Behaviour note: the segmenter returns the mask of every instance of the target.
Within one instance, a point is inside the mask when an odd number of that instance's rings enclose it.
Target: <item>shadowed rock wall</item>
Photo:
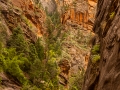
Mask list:
[[[98,0],[97,12],[96,17],[95,24],[93,30],[99,37],[100,49],[100,60],[93,64],[92,61],[92,57],[91,60],[89,62],[85,77],[83,88],[82,90],[120,90],[120,55],[120,19],[119,15],[120,13],[120,9],[119,4],[120,6],[120,1],[118,0]]]

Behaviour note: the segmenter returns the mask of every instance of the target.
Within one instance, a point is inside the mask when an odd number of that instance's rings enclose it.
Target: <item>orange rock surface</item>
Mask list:
[[[82,1],[76,1],[76,4],[75,5],[68,3],[70,6],[70,8],[64,13],[63,13],[61,17],[62,19],[61,18],[63,25],[67,20],[71,20],[71,21],[81,25],[85,28],[89,30],[92,30],[92,28],[94,21],[96,9],[97,0],[86,0]]]
[[[43,23],[45,19],[45,17],[44,12],[34,5],[34,2],[31,0],[11,0],[12,4],[17,7],[21,9],[24,13],[23,13],[26,17],[26,18],[32,22],[32,23],[36,28],[37,29],[36,32],[37,37],[41,37],[44,32],[42,31],[44,31],[43,28]]]

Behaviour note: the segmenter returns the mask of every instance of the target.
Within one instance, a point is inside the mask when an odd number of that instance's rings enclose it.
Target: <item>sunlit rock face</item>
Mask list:
[[[82,26],[86,29],[88,30],[92,30],[93,25],[95,16],[96,8],[97,0],[75,0],[77,1],[73,1],[72,3],[67,2],[69,3],[69,6],[67,10],[63,12],[62,13],[61,20],[64,25],[68,20],[72,20],[71,21],[78,24]],[[66,5],[66,4],[62,4],[65,5]],[[66,1],[64,2],[66,3]]]

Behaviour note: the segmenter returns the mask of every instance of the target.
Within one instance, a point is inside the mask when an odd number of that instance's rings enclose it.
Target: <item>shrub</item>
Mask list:
[[[58,75],[57,68],[56,60],[59,56],[61,53],[61,44],[59,40],[58,39],[61,33],[61,28],[60,19],[58,15],[58,12],[55,12],[53,15],[49,16],[47,24],[48,31],[49,35],[47,39],[46,40],[46,51],[45,51],[43,46],[41,43],[40,39],[39,38],[35,44],[34,44],[26,40],[23,32],[20,26],[19,26],[12,30],[12,34],[8,41],[7,42],[7,48],[3,48],[2,44],[0,44],[0,66],[5,72],[10,74],[16,80],[23,85],[23,89],[21,90],[57,90],[59,85],[57,75]],[[27,19],[23,17],[23,18],[28,26],[31,27],[30,23]],[[24,73],[27,74],[30,80],[29,81],[27,77],[25,77]],[[55,36],[53,32],[53,31],[55,31]],[[45,60],[47,61],[44,61]]]
[[[98,54],[100,51],[100,45],[98,44],[96,45],[94,45],[92,49],[92,54]]]
[[[21,65],[22,67],[27,60],[27,58],[26,58],[21,55],[17,55],[16,52],[15,48],[6,49],[5,47],[0,55],[0,60],[1,66],[4,70],[4,71],[8,73],[14,77],[22,84],[26,84],[27,82],[27,80],[23,73],[22,69],[20,67]]]
[[[56,78],[56,72],[55,74],[56,70],[54,73],[54,69],[55,69],[53,64],[49,64],[51,63],[44,65],[46,64],[40,61],[42,60],[37,60],[39,59],[35,60],[35,61],[31,67],[30,76],[30,78],[33,84],[37,86],[37,87],[42,89],[43,90],[48,90],[46,89],[51,90],[55,90],[55,87],[57,90],[58,86],[57,88],[58,84],[57,82],[56,84],[57,79]]]
[[[24,53],[22,52],[26,53],[30,51],[29,50],[28,46],[29,46],[26,41],[23,35],[23,33],[20,27],[17,27],[13,30],[13,34],[12,34],[10,39],[9,39],[7,43],[8,47],[11,47],[16,48],[17,52],[21,52]]]
[[[21,17],[30,29],[31,27],[32,29],[32,24],[30,20],[26,17],[22,15]]]
[[[79,73],[78,74],[76,77],[72,77],[70,78],[71,82],[70,80],[70,85],[71,85],[69,90],[81,90],[82,88],[82,84],[84,79],[84,75],[85,71],[83,70]]]
[[[41,81],[45,79],[44,76],[44,75],[46,71],[44,64],[38,59],[36,59],[32,65],[31,67],[30,74],[30,79],[34,85],[38,86],[36,87],[41,87],[41,83],[42,85]]]
[[[115,15],[115,11],[111,13],[110,14],[110,19],[114,19],[113,18]]]
[[[0,41],[4,43],[5,45],[6,41],[7,37],[8,39],[7,31],[5,30],[7,30],[4,24],[2,24],[1,20],[0,23]]]
[[[49,84],[51,88],[51,90],[55,90],[58,89],[58,84],[59,86],[58,80],[59,82],[57,75],[58,77],[58,70],[57,65],[55,61],[49,60],[46,66],[47,68],[48,74],[50,78],[50,83],[52,84]]]
[[[94,64],[100,60],[100,55],[92,55],[92,63],[94,63]]]
[[[24,85],[21,90],[43,90],[35,86],[29,85]]]
[[[35,44],[36,51],[38,56],[40,60],[43,60],[45,57],[44,48],[41,44],[40,42],[40,38],[38,38],[36,43]]]
[[[0,55],[2,52],[3,44],[0,42]]]

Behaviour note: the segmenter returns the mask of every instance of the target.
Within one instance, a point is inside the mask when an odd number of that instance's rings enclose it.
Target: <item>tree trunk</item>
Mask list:
[[[120,0],[98,0],[98,2],[96,18],[94,26],[93,31],[98,35],[100,44],[100,60],[93,64],[91,59],[90,59],[87,70],[85,76],[84,82],[82,90],[120,90]]]

